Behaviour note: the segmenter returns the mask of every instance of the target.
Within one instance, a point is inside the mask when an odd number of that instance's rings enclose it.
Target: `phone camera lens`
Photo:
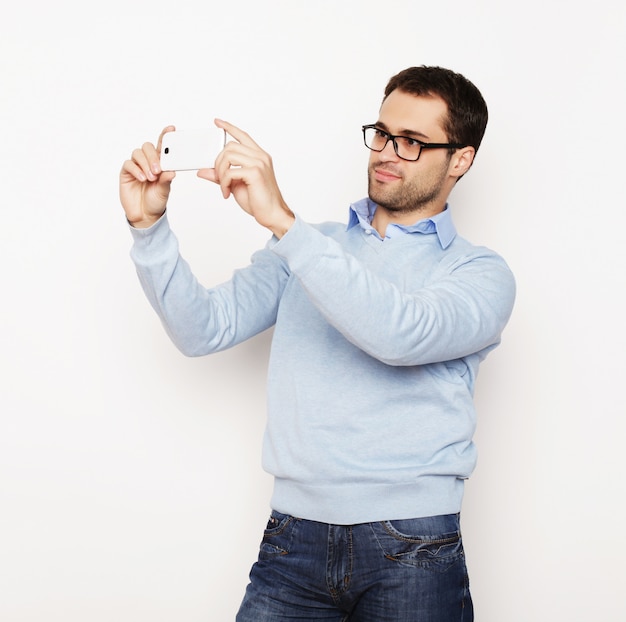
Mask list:
[[[170,153],[169,152],[169,147],[165,147],[164,152],[166,154]]]

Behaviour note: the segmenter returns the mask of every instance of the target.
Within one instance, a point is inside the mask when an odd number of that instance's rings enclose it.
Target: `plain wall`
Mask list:
[[[530,0],[524,3],[319,0],[315,2],[244,0],[234,3],[138,1],[93,4],[62,1],[55,3],[12,3],[0,23],[1,329],[0,422],[0,619],[7,622],[209,621],[234,619],[267,517],[271,482],[259,464],[265,413],[265,374],[271,331],[231,351],[201,359],[185,359],[170,343],[142,293],[128,255],[131,241],[117,196],[118,171],[134,147],[156,139],[163,126],[197,127],[220,115],[248,131],[273,156],[278,179],[288,204],[307,221],[345,220],[349,203],[365,195],[367,154],[359,127],[375,120],[386,79],[406,66],[437,63],[463,73],[480,87],[490,107],[490,123],[474,167],[453,192],[451,203],[461,235],[501,252],[517,275],[518,300],[501,346],[483,364],[477,389],[479,463],[465,494],[463,528],[478,622],[622,622],[625,538],[623,528],[626,410],[624,400],[624,201],[620,187],[624,135],[624,4],[616,0],[579,4]],[[227,279],[269,236],[231,201],[223,201],[216,188],[189,173],[177,176],[169,213],[184,254],[207,286]]]

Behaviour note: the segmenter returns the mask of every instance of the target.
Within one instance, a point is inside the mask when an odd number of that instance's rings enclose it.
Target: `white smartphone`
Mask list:
[[[226,133],[223,129],[212,127],[199,129],[179,130],[165,133],[162,140],[160,161],[162,170],[169,171],[197,170],[203,168],[212,168],[216,158],[226,144]]]

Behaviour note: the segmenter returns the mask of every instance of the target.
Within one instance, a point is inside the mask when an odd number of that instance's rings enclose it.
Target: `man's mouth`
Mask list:
[[[392,182],[401,179],[401,176],[387,169],[380,167],[374,167],[374,173],[375,179],[380,182]]]

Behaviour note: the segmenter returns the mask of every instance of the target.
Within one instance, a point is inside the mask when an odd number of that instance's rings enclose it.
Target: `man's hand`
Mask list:
[[[176,129],[172,126],[168,126],[161,132],[156,147],[151,143],[146,143],[140,148],[133,151],[130,159],[124,162],[120,174],[120,200],[130,224],[138,228],[147,228],[156,222],[165,211],[171,183],[175,176],[175,172],[162,172],[160,166],[160,152],[163,135]]]
[[[229,142],[216,159],[215,168],[198,170],[198,176],[220,185],[224,199],[232,195],[243,210],[254,217],[258,223],[267,228],[280,239],[294,223],[295,217],[283,199],[275,177],[271,157],[256,144],[249,135],[230,123],[217,119],[214,124],[226,131],[235,140]]]

